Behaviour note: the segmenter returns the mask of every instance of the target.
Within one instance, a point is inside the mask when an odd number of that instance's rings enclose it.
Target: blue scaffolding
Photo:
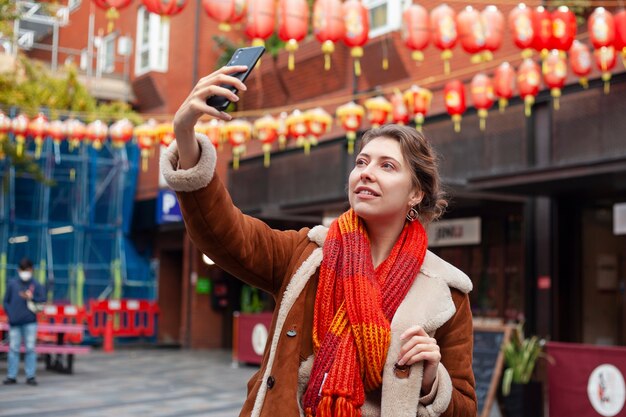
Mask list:
[[[137,180],[140,152],[137,145],[133,143],[120,147],[113,146],[108,140],[99,151],[85,142],[71,151],[67,141],[54,143],[50,138],[46,138],[39,158],[34,160],[47,178],[53,181],[52,185],[36,180],[31,173],[18,173],[9,159],[0,159],[1,186],[0,199],[0,296],[4,296],[7,280],[14,276],[13,272],[21,258],[28,257],[35,263],[35,277],[47,287],[49,302],[66,303],[83,306],[86,300],[94,298],[139,298],[154,299],[156,284],[148,256],[138,254],[129,238],[130,226]],[[27,138],[25,152],[35,159],[35,143]],[[8,140],[16,141],[10,134]]]

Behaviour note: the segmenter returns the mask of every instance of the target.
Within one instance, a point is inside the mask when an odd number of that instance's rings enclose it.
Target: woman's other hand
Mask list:
[[[408,329],[401,335],[401,339],[405,341],[402,347],[397,361],[398,365],[411,365],[424,360],[422,385],[421,390],[424,395],[429,394],[437,375],[438,366],[441,359],[440,349],[436,340],[428,335],[421,326],[416,325]]]
[[[181,169],[187,169],[196,165],[200,155],[199,145],[195,139],[194,126],[202,115],[206,114],[215,118],[227,121],[233,119],[230,115],[207,105],[206,99],[211,96],[221,96],[233,102],[240,100],[236,94],[220,85],[230,85],[241,91],[246,91],[246,86],[239,80],[231,75],[247,70],[247,66],[226,66],[200,79],[189,95],[178,109],[174,117],[173,126],[179,152],[179,161]]]

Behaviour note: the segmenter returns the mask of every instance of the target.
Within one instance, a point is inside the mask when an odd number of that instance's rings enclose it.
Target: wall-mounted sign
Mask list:
[[[613,209],[613,229],[615,235],[626,235],[626,203],[617,203],[619,204],[614,204]]]
[[[174,222],[181,222],[183,219],[176,195],[174,191],[167,189],[163,189],[159,191],[156,212],[156,220],[157,224],[160,224]]]
[[[439,221],[429,224],[428,229],[428,241],[429,247],[459,246],[462,245],[473,245],[481,243],[481,217],[473,217],[467,218]]]

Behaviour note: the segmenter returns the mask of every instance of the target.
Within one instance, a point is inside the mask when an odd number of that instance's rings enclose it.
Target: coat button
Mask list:
[[[401,379],[405,379],[409,377],[410,376],[411,368],[409,365],[400,365],[396,364],[394,364],[394,373],[397,378]]]
[[[286,333],[288,337],[295,337],[297,334],[298,333],[294,330],[292,329],[286,332]]]
[[[270,389],[272,389],[275,383],[275,378],[273,376],[269,376],[267,379],[267,387]]]

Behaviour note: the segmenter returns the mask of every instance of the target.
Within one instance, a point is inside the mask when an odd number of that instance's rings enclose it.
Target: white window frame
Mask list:
[[[98,46],[98,52],[97,69],[96,76],[99,77],[103,74],[113,73],[115,71],[116,55],[116,47],[115,42],[117,35],[115,32],[100,39]],[[107,54],[107,49],[112,48],[112,55]]]
[[[383,5],[387,5],[387,20],[386,25],[374,29],[370,28],[369,37],[374,38],[400,29],[402,24],[402,13],[410,5],[410,0],[363,0],[363,4],[370,10]]]
[[[167,72],[169,59],[169,31],[170,33],[169,19],[164,19],[159,15],[148,12],[144,7],[140,7],[138,11],[137,20],[137,33],[135,49],[135,75],[138,76],[152,71],[157,72]],[[149,24],[147,39],[144,39],[143,33],[145,16],[146,12],[148,15],[148,26]],[[141,57],[144,52],[148,52],[148,64],[143,67]]]

